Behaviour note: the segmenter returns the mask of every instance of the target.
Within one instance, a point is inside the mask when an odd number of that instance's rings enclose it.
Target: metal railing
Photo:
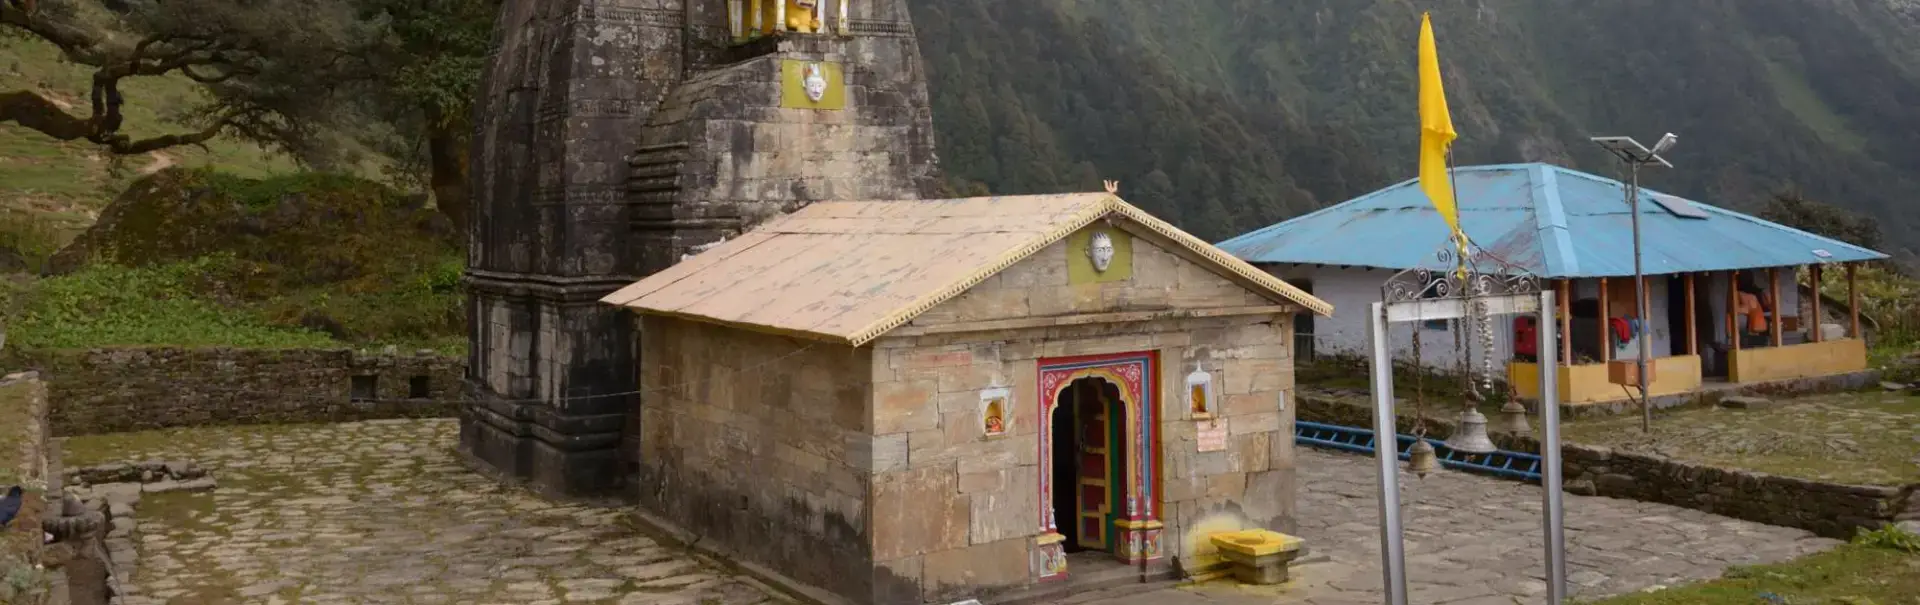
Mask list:
[[[1532,482],[1540,481],[1541,457],[1535,454],[1502,450],[1489,454],[1480,455],[1458,452],[1446,447],[1440,440],[1429,438],[1429,442],[1434,445],[1442,466],[1452,469]],[[1365,454],[1374,454],[1376,445],[1375,431],[1368,429],[1296,420],[1296,443]],[[1398,458],[1405,461],[1408,457],[1407,449],[1413,444],[1415,436],[1400,434],[1396,438]]]

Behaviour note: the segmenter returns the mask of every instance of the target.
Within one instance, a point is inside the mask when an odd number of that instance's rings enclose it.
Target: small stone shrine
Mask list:
[[[1248,529],[1295,530],[1292,328],[1295,313],[1330,314],[1331,306],[1135,208],[1109,192],[900,202],[819,202],[761,225],[601,299],[639,314],[638,497],[641,507],[730,554],[860,604],[941,603],[1074,590],[1076,575],[1134,565],[1153,577],[1172,577],[1221,560],[1210,535]]]

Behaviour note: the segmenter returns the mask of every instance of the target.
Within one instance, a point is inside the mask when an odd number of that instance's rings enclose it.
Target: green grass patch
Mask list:
[[[93,266],[70,275],[40,281],[25,295],[27,300],[8,332],[12,344],[23,349],[60,349],[128,345],[232,346],[249,347],[306,347],[338,345],[328,334],[307,329],[273,325],[265,320],[200,297],[196,282],[211,276],[220,259],[207,259],[146,267]]]
[[[1761,410],[1733,410],[1711,407],[1692,407],[1656,412],[1650,433],[1642,432],[1638,415],[1579,419],[1563,424],[1563,433],[1569,441],[1660,455],[1723,467],[1742,468],[1781,475],[1841,483],[1893,485],[1920,482],[1920,397],[1874,390],[1813,396],[1784,401],[1782,406]]]
[[[1625,595],[1593,602],[1593,605],[1763,605],[1776,602],[1792,605],[1920,605],[1920,556],[1914,548],[1920,545],[1920,537],[1889,528],[1874,532],[1865,532],[1851,544],[1779,564],[1731,567],[1722,579],[1654,592]]]

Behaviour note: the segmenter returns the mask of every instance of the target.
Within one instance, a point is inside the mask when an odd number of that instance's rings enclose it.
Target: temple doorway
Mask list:
[[[1059,393],[1050,428],[1052,456],[1051,509],[1056,511],[1058,532],[1063,536],[1066,553],[1097,551],[1119,554],[1116,522],[1126,518],[1127,465],[1126,409],[1118,386],[1100,377],[1083,377],[1075,380]]]

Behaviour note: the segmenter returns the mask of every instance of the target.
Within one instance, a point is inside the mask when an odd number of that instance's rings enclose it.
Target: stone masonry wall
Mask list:
[[[363,354],[348,350],[263,350],[216,348],[120,348],[30,352],[28,360],[50,384],[53,433],[64,436],[216,424],[325,422],[398,417],[443,417],[456,415],[465,365],[459,360],[427,352],[412,354]],[[365,392],[367,377],[371,377],[372,392]]]
[[[1158,353],[1157,428],[1161,443],[1159,505],[1167,563],[1188,566],[1213,554],[1204,534],[1259,526],[1287,532],[1295,528],[1291,391],[1290,320],[1284,316],[1176,320],[887,339],[875,349],[875,397],[874,558],[899,580],[893,586],[918,587],[924,603],[981,595],[970,590],[981,587],[1015,588],[1033,582],[1033,538],[1039,535],[1039,478],[1038,363],[1042,358],[1149,351]],[[1213,374],[1222,405],[1215,419],[1228,429],[1226,449],[1198,453],[1197,432],[1206,421],[1196,421],[1180,395],[1182,380],[1196,362]],[[1012,388],[1007,436],[985,437],[980,416],[978,391],[994,383]],[[911,594],[877,594],[874,602],[910,602]]]
[[[0,603],[45,604],[53,591],[53,578],[43,570],[43,519],[49,517],[48,506],[44,499],[50,477],[49,461],[50,435],[47,429],[47,399],[45,385],[30,374],[16,374],[0,378],[0,497],[4,497],[6,489],[15,485],[25,485],[23,505],[15,518],[0,533]]]
[[[1835,484],[1737,469],[1727,469],[1657,456],[1564,442],[1562,446],[1563,487],[1567,492],[1671,504],[1772,525],[1802,528],[1826,537],[1848,539],[1857,528],[1877,528],[1883,524],[1920,519],[1920,484],[1889,486]],[[1373,427],[1369,408],[1330,396],[1302,395],[1300,419],[1344,426]],[[1531,436],[1494,435],[1495,442],[1504,450],[1539,453],[1539,442]],[[1452,433],[1452,422],[1429,418],[1430,435],[1441,437]],[[1411,419],[1403,416],[1398,431],[1410,431]]]
[[[771,567],[796,580],[844,595],[867,594],[872,581],[867,502],[872,461],[869,427],[869,351],[649,315],[641,320],[642,377],[638,500],[641,506],[742,560]]]
[[[1161,446],[1158,516],[1166,525],[1162,540],[1167,563],[1184,566],[1213,555],[1205,533],[1256,526],[1283,531],[1294,530],[1291,315],[1286,313],[1212,318],[1181,317],[1186,311],[1274,304],[1140,236],[1131,239],[1132,278],[1101,283],[1072,283],[1067,267],[1072,250],[1064,240],[1039,252],[922,316],[874,345],[873,558],[887,580],[876,585],[873,603],[946,602],[1016,589],[1034,583],[1034,538],[1040,534],[1039,456],[1038,365],[1044,358],[1134,352],[1158,353],[1157,425]],[[1223,451],[1197,452],[1197,423],[1180,394],[1185,377],[1198,364],[1213,375],[1220,403],[1215,419],[1228,430],[1227,447]],[[914,329],[951,330],[958,323],[1115,312],[1164,311],[1180,309],[1145,321],[914,335]],[[992,385],[1012,388],[1006,437],[987,437],[982,426],[978,392]]]

